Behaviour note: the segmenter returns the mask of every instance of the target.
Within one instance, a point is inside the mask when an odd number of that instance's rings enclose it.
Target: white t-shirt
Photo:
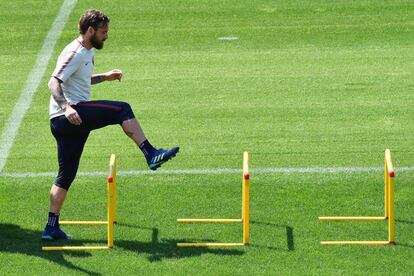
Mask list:
[[[88,101],[90,93],[91,80],[94,64],[94,51],[92,47],[89,51],[84,46],[76,39],[66,46],[59,56],[56,67],[52,75],[62,81],[61,86],[65,97],[69,104],[73,105],[83,101]],[[63,115],[64,115],[64,112],[56,102],[52,96],[50,98],[49,115],[50,119]]]

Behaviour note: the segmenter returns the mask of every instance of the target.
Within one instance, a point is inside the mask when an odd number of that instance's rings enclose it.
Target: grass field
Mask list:
[[[401,0],[279,1],[151,1],[114,0],[110,1],[78,1],[58,41],[48,66],[15,138],[4,168],[0,173],[0,274],[175,274],[213,274],[217,275],[252,274],[410,274],[414,269],[413,167],[414,99],[414,2]],[[251,245],[243,248],[177,248],[174,243],[182,241],[240,242],[241,225],[182,225],[175,222],[177,217],[240,217],[241,174],[166,174],[120,175],[118,179],[118,222],[115,235],[115,249],[110,251],[66,252],[42,252],[40,236],[47,218],[50,188],[57,168],[55,140],[49,131],[47,82],[61,50],[77,36],[77,21],[84,10],[92,7],[104,10],[111,18],[109,38],[103,50],[95,53],[95,73],[120,68],[125,73],[122,82],[109,82],[93,86],[92,99],[125,100],[131,104],[150,141],[158,147],[181,146],[179,155],[159,170],[241,169],[243,150],[251,153]],[[3,27],[0,33],[0,129],[1,133],[35,63],[39,52],[63,1],[27,0],[0,2],[0,21]],[[325,247],[318,244],[322,240],[385,240],[387,235],[386,223],[380,222],[320,223],[317,218],[321,215],[355,215],[380,216],[383,212],[383,175],[382,171],[321,173],[259,173],[260,168],[382,167],[385,147],[391,148],[396,169],[396,245],[379,247],[345,246]],[[147,171],[144,157],[117,125],[93,132],[90,136],[81,160],[79,172],[106,172],[110,154],[117,154],[119,171]],[[105,217],[105,176],[78,176],[73,184],[61,214],[62,219],[100,219]],[[75,237],[67,245],[103,244],[107,235],[103,227],[81,227],[67,226],[63,229]],[[237,40],[221,40],[220,37],[237,37]]]

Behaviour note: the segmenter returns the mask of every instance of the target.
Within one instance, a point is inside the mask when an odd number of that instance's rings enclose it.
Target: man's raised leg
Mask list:
[[[122,121],[122,127],[125,133],[136,143],[143,153],[146,158],[148,166],[151,170],[155,170],[163,164],[175,156],[179,151],[179,147],[175,147],[171,149],[167,150],[161,149],[163,148],[158,149],[154,148],[149,142],[146,138],[144,133],[138,121],[134,118]]]

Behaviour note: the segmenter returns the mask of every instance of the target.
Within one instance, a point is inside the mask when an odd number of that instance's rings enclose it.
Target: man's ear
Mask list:
[[[87,33],[92,36],[95,34],[95,31],[93,27],[89,26],[87,30]]]

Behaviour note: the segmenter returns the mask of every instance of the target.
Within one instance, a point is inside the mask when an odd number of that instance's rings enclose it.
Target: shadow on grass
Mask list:
[[[17,225],[11,224],[0,224],[0,253],[11,253],[24,254],[28,256],[35,256],[49,261],[78,272],[82,272],[91,275],[103,275],[78,266],[65,259],[65,256],[86,257],[90,257],[93,255],[88,251],[42,251],[41,247],[50,245],[57,246],[65,245],[74,246],[80,246],[93,243],[105,244],[106,240],[96,241],[74,239],[70,241],[54,242],[44,242],[40,239],[42,232],[24,229]],[[146,229],[152,231],[151,241],[147,242],[123,240],[119,240],[115,238],[114,245],[115,249],[120,248],[137,253],[144,253],[149,255],[148,260],[151,262],[155,262],[170,258],[184,258],[198,256],[205,254],[234,255],[242,255],[243,251],[238,250],[203,248],[189,248],[185,249],[176,247],[176,243],[182,241],[178,240],[166,239],[159,240],[159,230],[156,228],[143,227],[124,224],[118,224],[119,226]]]
[[[397,241],[395,244],[395,246],[399,247],[403,247],[407,248],[414,249],[414,244],[400,243]]]
[[[268,226],[280,228],[285,228],[286,230],[287,249],[274,247],[269,246],[265,245],[259,245],[253,244],[250,246],[255,247],[265,248],[278,251],[294,251],[295,248],[294,243],[293,227],[288,225],[282,224],[277,224],[265,222],[255,221],[251,221],[250,223],[252,224]]]
[[[205,254],[232,255],[237,256],[244,254],[240,249],[230,249],[203,247],[178,247],[175,245],[179,242],[184,242],[184,240],[166,239],[159,239],[159,232],[158,228],[152,228],[122,223],[117,224],[123,227],[128,227],[148,230],[152,232],[151,237],[151,242],[128,241],[124,240],[116,240],[114,246],[138,253],[144,253],[149,254],[148,260],[151,262],[156,262],[164,260],[162,259],[174,258],[178,259],[204,255]],[[208,243],[213,241],[204,241]]]
[[[64,258],[64,255],[69,255],[79,257],[88,257],[92,255],[89,252],[81,251],[58,251],[53,254],[49,254],[41,250],[42,245],[41,236],[42,232],[24,229],[17,225],[11,224],[0,224],[0,252],[5,253],[15,253],[42,258],[78,272],[83,272],[92,275],[101,275],[75,265]]]
[[[397,219],[395,221],[399,223],[412,224],[414,224],[414,222],[412,221],[410,221]]]
[[[396,246],[410,248],[410,249],[414,249],[414,244],[400,243],[399,243],[397,239],[396,244]],[[397,219],[395,221],[398,223],[410,224],[414,224],[414,222],[412,221],[410,221]]]

